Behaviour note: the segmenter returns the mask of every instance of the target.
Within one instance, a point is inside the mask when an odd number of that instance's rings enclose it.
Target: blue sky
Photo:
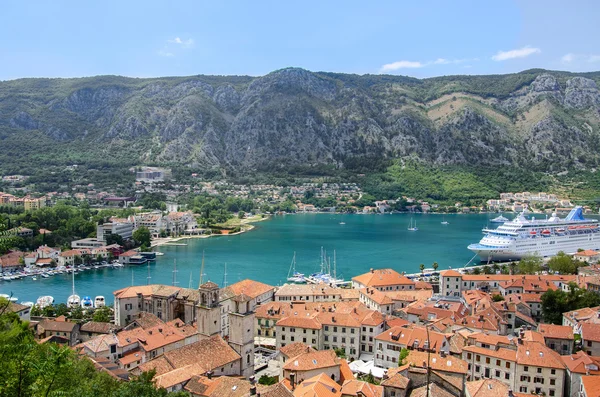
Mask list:
[[[11,1],[3,3],[0,32],[0,80],[27,77],[71,77],[111,74],[139,77],[206,74],[262,75],[280,68],[294,66],[316,71],[328,71],[363,74],[370,73],[385,73],[424,77],[455,74],[487,74],[515,72],[531,68],[577,71],[600,71],[600,24],[596,21],[600,13],[600,1],[460,1],[311,1],[132,1],[55,1]]]

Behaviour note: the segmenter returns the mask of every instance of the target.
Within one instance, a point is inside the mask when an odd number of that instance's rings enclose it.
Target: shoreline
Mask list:
[[[223,234],[213,234],[189,235],[177,237],[172,237],[162,238],[156,239],[151,241],[151,247],[149,248],[154,248],[162,246],[167,246],[180,241],[188,239],[204,239],[214,237],[230,236],[239,235],[251,231],[256,227],[252,223],[260,222],[271,219],[271,216],[266,216],[263,218],[247,220],[243,218],[240,223],[241,230],[239,232]]]

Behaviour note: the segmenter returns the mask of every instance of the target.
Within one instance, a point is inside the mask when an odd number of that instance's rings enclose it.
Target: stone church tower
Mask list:
[[[250,303],[252,299],[243,293],[232,298],[234,305],[233,309],[229,314],[230,333],[229,334],[229,345],[240,355],[242,360],[241,365],[241,375],[248,377],[254,375],[254,339],[255,315],[251,308]]]
[[[199,286],[200,299],[197,308],[197,319],[198,331],[202,336],[209,337],[215,335],[220,335],[221,329],[221,313],[220,315],[221,308],[219,301],[219,286],[210,281]]]

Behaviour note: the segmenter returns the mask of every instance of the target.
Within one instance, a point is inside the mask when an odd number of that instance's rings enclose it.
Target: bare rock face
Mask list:
[[[560,90],[560,86],[556,78],[549,74],[541,74],[529,85],[515,92],[507,99],[500,102],[500,107],[509,112],[520,110],[529,107],[534,104],[542,98],[551,98],[559,103],[563,103],[563,95]]]
[[[26,130],[34,130],[39,128],[41,124],[33,119],[29,113],[23,111],[19,111],[15,116],[10,119],[10,125],[15,128]]]
[[[238,111],[240,107],[241,98],[239,94],[231,84],[227,84],[218,87],[214,94],[213,99],[218,107],[222,110],[229,113],[234,113]]]
[[[567,81],[567,87],[565,93],[565,105],[572,108],[581,109],[592,107],[600,106],[600,92],[595,81],[593,80],[581,77],[576,77]]]

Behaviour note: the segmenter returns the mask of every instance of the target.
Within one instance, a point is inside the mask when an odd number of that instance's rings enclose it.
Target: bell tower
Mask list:
[[[197,309],[197,316],[198,332],[203,336],[209,337],[211,336],[220,334],[221,328],[221,317],[220,315],[221,307],[219,303],[219,288],[217,284],[210,281],[199,286],[199,293],[200,297]]]
[[[251,304],[252,298],[242,293],[236,296],[232,299],[234,304],[234,310],[228,313],[230,326],[229,339],[229,345],[242,357],[241,368],[241,374],[246,377],[254,375],[254,340],[255,314],[251,309]]]

